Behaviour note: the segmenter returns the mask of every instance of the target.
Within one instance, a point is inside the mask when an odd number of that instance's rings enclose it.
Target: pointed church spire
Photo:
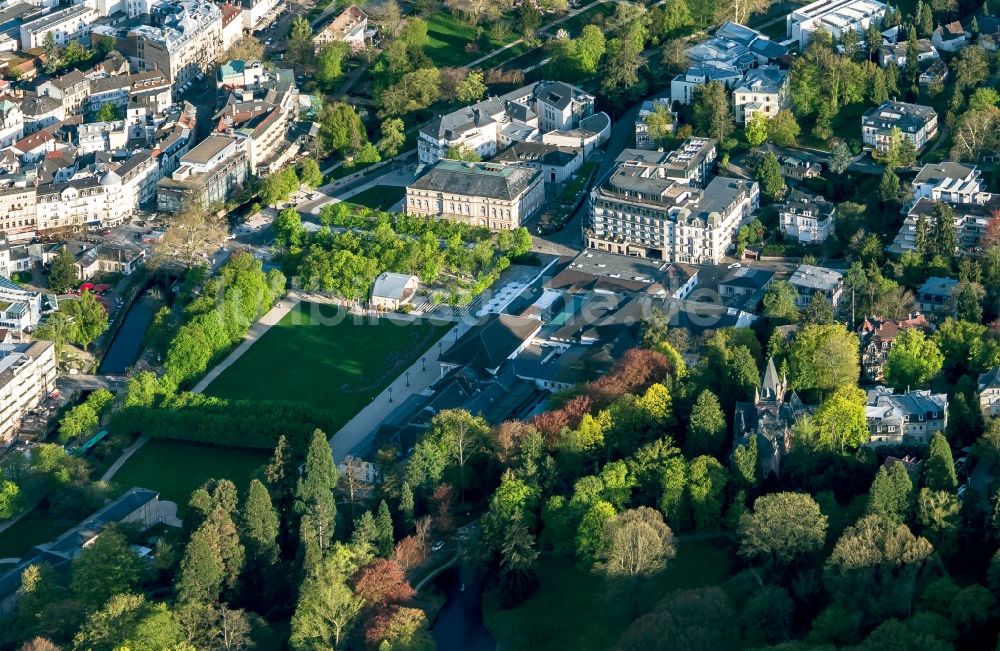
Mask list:
[[[766,369],[762,379],[761,392],[762,397],[768,400],[780,400],[782,389],[774,363],[773,357],[769,357]]]

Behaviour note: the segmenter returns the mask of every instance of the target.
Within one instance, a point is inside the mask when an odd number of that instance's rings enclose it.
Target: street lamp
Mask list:
[[[389,399],[390,404],[392,401],[392,387],[388,387]]]
[[[439,359],[440,359],[442,352],[443,342],[439,341],[438,343],[439,355]]]
[[[405,373],[406,382],[406,386],[409,387],[409,379],[410,373],[408,369]]]
[[[426,361],[426,356],[425,356],[421,358],[422,366],[422,372],[426,371],[425,363]]]

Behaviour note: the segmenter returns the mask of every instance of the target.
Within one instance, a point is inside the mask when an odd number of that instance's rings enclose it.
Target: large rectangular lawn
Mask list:
[[[333,413],[340,428],[411,365],[451,328],[449,324],[437,325],[424,321],[415,324],[389,318],[358,321],[333,306],[300,303],[207,387],[206,394],[232,399],[299,401]]]
[[[227,479],[233,482],[242,496],[247,489],[254,472],[270,460],[269,450],[215,446],[177,440],[152,439],[132,455],[111,480],[123,491],[136,486],[158,491],[161,499],[177,502],[180,518],[184,514],[192,492],[203,485],[208,479]]]

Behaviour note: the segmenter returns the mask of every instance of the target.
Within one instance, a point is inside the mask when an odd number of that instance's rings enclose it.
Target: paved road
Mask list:
[[[641,106],[640,101],[619,117],[613,119],[612,131],[604,149],[603,157],[596,170],[592,187],[601,184],[610,173],[619,154],[633,143],[634,133],[634,124]],[[562,229],[549,235],[534,237],[535,250],[564,253],[582,250],[582,226],[589,209],[589,202],[585,199],[572,217]]]

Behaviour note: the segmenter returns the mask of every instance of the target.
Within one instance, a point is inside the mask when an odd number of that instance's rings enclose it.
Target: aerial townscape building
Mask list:
[[[755,182],[731,178],[715,177],[705,183],[707,167],[715,154],[715,144],[712,140],[695,139],[685,142],[678,150],[668,153],[626,149],[616,161],[616,165],[607,181],[592,191],[590,223],[585,232],[589,248],[620,254],[654,258],[671,262],[696,263],[719,263],[732,244],[733,237],[740,226],[747,221],[759,204],[759,188]]]
[[[862,118],[862,139],[866,148],[872,149],[881,154],[885,154],[893,140],[893,134],[897,131],[905,138],[911,142],[918,151],[922,149],[938,134],[938,117],[936,111],[931,107],[916,104],[888,101],[865,112]]]
[[[498,97],[490,97],[472,105],[434,119],[420,129],[417,146],[419,161],[431,165],[447,157],[449,148],[461,146],[470,149],[483,158],[489,158],[505,147],[518,142],[540,142],[559,145],[566,144],[573,145],[580,137],[592,148],[593,144],[605,141],[610,133],[610,119],[602,113],[603,122],[597,132],[576,135],[575,131],[586,131],[587,119],[594,115],[594,96],[563,82],[542,81],[510,92]],[[558,140],[548,141],[545,136],[555,134]],[[569,142],[559,142],[558,137],[563,133]]]
[[[901,332],[910,329],[929,330],[930,324],[922,314],[916,313],[901,319],[892,319],[866,318],[858,329],[861,344],[862,358],[862,373],[867,381],[879,382],[883,380],[883,370],[889,354],[895,344],[895,340]]]
[[[947,425],[948,413],[948,399],[946,394],[933,393],[929,390],[911,390],[902,394],[897,394],[887,387],[879,386],[868,392],[865,410],[872,446],[903,443],[905,441],[927,442],[934,433],[944,432]]]
[[[871,25],[880,24],[888,6],[876,0],[818,0],[792,11],[786,18],[786,29],[787,37],[798,41],[801,51],[809,43],[815,32],[822,30],[832,36],[835,41],[839,41],[848,31],[863,32]]]
[[[796,306],[801,309],[809,305],[817,294],[821,295],[836,310],[839,304],[843,290],[843,274],[836,270],[813,265],[801,264],[795,269],[788,281],[796,291]]]
[[[778,214],[781,231],[787,236],[805,244],[820,243],[824,242],[833,232],[836,211],[836,207],[833,203],[825,201],[823,197],[794,189],[788,195],[784,202],[780,205]]]
[[[997,649],[1000,444],[1000,23],[995,2],[808,0],[799,3],[609,2],[290,2],[283,0],[8,0],[0,3],[0,649],[398,649],[535,648],[696,649]],[[433,615],[470,598],[480,636]],[[426,579],[455,555],[477,557],[476,580],[453,568]],[[639,584],[670,589],[632,589],[623,608],[614,588]],[[443,599],[412,599],[431,588]]]
[[[539,170],[518,165],[506,165],[494,163],[468,163],[446,160],[438,163],[406,188],[406,213],[456,221],[498,230],[517,228],[540,209],[544,200],[544,187],[542,174]]]

